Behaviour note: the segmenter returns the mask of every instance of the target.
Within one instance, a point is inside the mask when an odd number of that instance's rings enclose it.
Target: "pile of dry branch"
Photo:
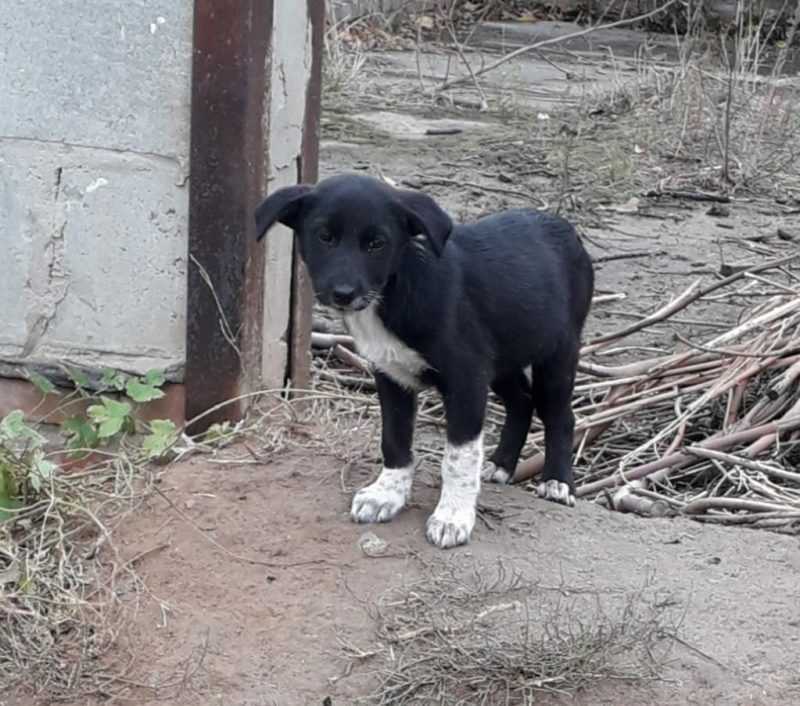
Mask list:
[[[595,338],[584,346],[574,403],[576,417],[575,462],[578,497],[597,499],[615,509],[648,515],[685,514],[706,521],[749,524],[789,531],[800,529],[800,444],[800,279],[790,268],[800,253],[731,274],[703,288],[700,280],[656,312],[622,330]],[[743,311],[734,326],[700,344],[679,335],[679,349],[670,354],[615,366],[594,364],[592,355],[626,340],[643,329],[667,321],[697,301],[740,302]],[[352,351],[352,341],[346,336],[316,332],[313,344],[329,351],[358,373],[334,373],[341,383],[369,388],[368,365]],[[543,430],[534,428],[526,448],[531,455],[519,465],[514,482],[530,480],[542,469]],[[421,418],[431,420],[442,407],[434,405]],[[491,421],[498,411],[492,402],[488,416]]]
[[[700,345],[682,338],[681,351],[616,367],[581,363],[582,376],[576,388],[576,465],[580,471],[579,497],[604,497],[613,508],[649,514],[665,514],[669,509],[712,521],[782,527],[800,524],[800,473],[793,471],[799,458],[800,413],[800,290],[793,275],[794,287],[764,275],[770,270],[792,275],[786,267],[795,255],[729,276],[701,290],[699,280],[662,309],[627,329],[593,340],[584,347],[584,358],[650,325],[668,319],[700,299],[744,300],[743,314],[734,326]],[[540,469],[543,458],[539,453],[519,466],[517,480],[529,478]]]
[[[499,562],[496,571],[484,565],[458,570],[452,563],[427,574],[421,580],[389,590],[367,608],[377,627],[376,646],[366,650],[339,637],[349,662],[345,675],[367,664],[379,683],[366,701],[381,706],[429,703],[448,705],[469,703],[501,705],[538,703],[543,691],[564,696],[600,683],[643,684],[658,678],[681,623],[675,597],[655,592],[647,583],[639,590],[611,595],[532,583]]]

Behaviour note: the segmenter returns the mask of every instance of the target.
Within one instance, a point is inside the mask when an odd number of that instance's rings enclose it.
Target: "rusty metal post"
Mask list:
[[[252,213],[266,188],[269,94],[269,75],[267,67],[272,28],[273,0],[195,0],[192,81],[187,337],[186,342],[186,415],[188,420],[222,402],[256,388],[259,382],[262,341],[264,268],[263,249],[256,245]],[[246,408],[246,403],[235,403],[207,416],[191,430],[198,433],[215,421],[238,418]]]
[[[306,99],[299,173],[299,182],[314,183],[318,180],[322,76],[323,46],[325,26],[325,0],[306,0],[311,33],[312,59],[306,91]],[[310,385],[310,358],[313,294],[308,274],[295,249],[293,260],[293,268],[289,375],[294,389],[307,389]]]

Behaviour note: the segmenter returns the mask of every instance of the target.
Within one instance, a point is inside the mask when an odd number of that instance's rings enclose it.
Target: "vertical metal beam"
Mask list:
[[[325,0],[306,0],[311,33],[312,55],[310,73],[306,89],[306,99],[300,162],[298,180],[309,184],[318,180],[322,76],[323,46],[325,26]],[[313,292],[307,272],[295,249],[293,265],[290,350],[290,368],[289,373],[294,389],[307,389],[310,384],[310,356]]]
[[[256,245],[252,213],[265,190],[268,137],[269,75],[267,69],[272,24],[273,0],[194,0],[194,21],[191,129],[191,177],[190,181],[188,295],[185,386],[187,420],[257,386],[260,372],[263,288],[263,249]],[[216,421],[239,418],[247,405],[238,402],[204,418],[192,431],[199,431]]]

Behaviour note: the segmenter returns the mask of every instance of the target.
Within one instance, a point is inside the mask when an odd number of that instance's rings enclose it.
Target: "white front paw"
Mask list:
[[[370,485],[358,491],[353,499],[351,509],[351,516],[354,521],[361,523],[388,522],[404,508],[410,498],[411,478],[411,471],[404,469],[384,469],[378,479]]]
[[[466,544],[469,540],[475,524],[476,513],[474,505],[453,505],[440,502],[432,516],[428,519],[426,535],[430,542],[440,548],[444,549]]]

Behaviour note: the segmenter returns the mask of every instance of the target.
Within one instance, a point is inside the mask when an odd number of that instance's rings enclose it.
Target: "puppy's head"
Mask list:
[[[296,233],[300,253],[309,271],[317,297],[324,304],[348,311],[362,310],[378,298],[391,277],[398,271],[403,253],[417,235],[425,236],[434,254],[440,257],[452,228],[452,220],[428,195],[395,189],[381,181],[364,175],[341,175],[324,180],[315,187],[303,184],[280,189],[269,195],[257,209],[255,215],[258,239],[262,239],[271,226],[280,221]]]

